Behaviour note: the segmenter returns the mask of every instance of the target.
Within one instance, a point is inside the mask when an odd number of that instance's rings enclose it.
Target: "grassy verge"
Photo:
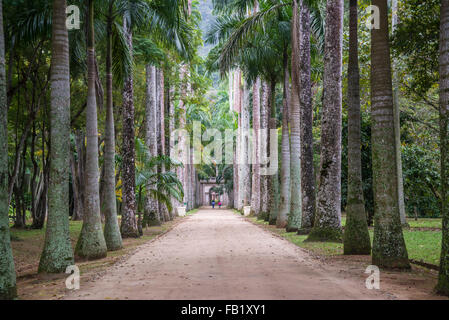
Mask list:
[[[419,218],[416,220],[413,218],[407,218],[407,222],[410,228],[413,229],[441,229],[442,227],[442,219],[440,218]],[[342,214],[342,226],[345,226],[346,222],[346,216]]]
[[[195,209],[193,209],[187,212],[186,214],[187,216],[192,215],[198,212],[200,210],[197,208]]]
[[[406,244],[409,256],[409,258],[418,261],[433,265],[439,265],[441,246],[441,240],[442,234],[440,230],[413,230],[414,226],[410,228],[412,229],[403,231]],[[254,216],[247,219],[255,224],[260,225],[272,232],[279,235],[298,246],[319,255],[328,256],[343,255],[343,243],[312,242],[304,242],[307,236],[294,233],[288,233],[283,229],[278,229],[274,226],[269,226],[268,222],[257,220]],[[434,226],[438,224],[437,219],[422,219],[426,221],[422,221],[418,220],[416,225],[420,225],[421,226],[416,228],[433,228],[428,226]],[[373,231],[370,227],[370,231],[371,241],[373,238]],[[422,227],[424,225],[427,227]]]

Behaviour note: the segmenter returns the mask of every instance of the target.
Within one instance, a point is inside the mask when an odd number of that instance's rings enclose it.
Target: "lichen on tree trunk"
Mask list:
[[[268,195],[269,217],[268,221],[270,225],[276,225],[279,207],[279,181],[278,170],[275,170],[275,172],[269,172],[272,174],[269,176],[268,187]],[[270,161],[269,166],[271,171],[273,166],[278,167],[277,159],[277,155],[275,158],[271,153],[273,143],[276,147],[276,153],[277,151],[278,142],[277,135],[273,140],[271,136],[271,131],[277,130],[276,107],[275,99],[276,91],[276,81],[272,78],[270,85],[271,88],[270,93],[270,108],[271,112],[269,122],[269,127],[270,131],[269,136],[269,144],[270,152],[269,157]]]
[[[315,214],[315,180],[313,156],[313,111],[312,94],[310,44],[311,27],[310,10],[305,2],[301,0],[300,17],[300,82],[301,130],[301,197],[302,211],[301,230],[297,231],[300,233],[308,233],[313,226]]]
[[[260,156],[261,168],[267,169],[266,168],[267,150],[269,146],[267,143],[268,133],[268,116],[270,112],[269,107],[269,102],[270,90],[269,86],[266,81],[262,81],[261,108],[261,135],[260,139],[261,145],[261,151]],[[260,212],[258,216],[258,219],[264,220],[268,219],[268,182],[269,176],[265,175],[261,175],[260,188]]]
[[[397,173],[396,160],[392,85],[388,23],[388,8],[386,0],[373,0],[372,4],[380,8],[380,29],[371,29],[371,77],[372,139],[373,182],[374,196],[374,236],[372,252],[372,263],[380,267],[391,268],[410,268],[405,242],[403,237],[398,202]]]
[[[133,237],[138,238],[139,234],[137,226],[136,213],[135,182],[135,143],[134,116],[133,87],[133,81],[132,74],[128,74],[125,80],[123,92],[123,127],[122,166],[122,217],[120,229],[123,238]],[[126,32],[126,37],[132,53],[132,32],[126,22],[126,17],[124,20],[124,29]]]
[[[53,5],[54,14],[53,19],[52,55],[51,82],[51,139],[50,172],[48,194],[48,213],[44,248],[40,259],[39,272],[46,272],[55,273],[64,272],[67,266],[74,264],[74,260],[69,231],[69,175],[70,129],[70,84],[68,32],[65,23],[65,14],[66,2],[54,0]]]
[[[359,81],[360,77],[358,55],[358,11],[357,0],[350,0],[349,18],[350,22],[349,41],[348,82],[348,187],[346,212],[347,216],[344,235],[344,254],[371,254],[371,242],[368,230],[367,219],[364,203],[362,183],[361,154],[361,135],[360,112],[360,88]]]
[[[0,0],[0,300],[15,298],[17,294],[16,285],[16,277],[12,252],[10,241],[9,222],[8,185],[8,142],[7,119],[7,110],[8,112],[7,99],[6,72],[5,65],[5,48],[3,20],[3,10],[2,3]],[[56,16],[56,21],[60,23],[61,11],[65,9],[64,1],[53,1],[64,8],[59,8],[59,12],[55,9]],[[56,28],[62,27],[58,24],[52,27]]]
[[[449,31],[449,0],[441,0],[440,29],[440,56],[439,60],[440,68],[439,72],[440,76],[440,134],[441,156],[441,200],[442,198],[441,209],[443,218],[442,233],[442,248],[440,260],[440,267],[437,287],[436,288],[437,292],[449,296],[449,195],[448,197],[449,189],[448,179],[449,177],[449,137],[448,133],[449,119]]]
[[[314,224],[307,241],[341,241],[341,134],[342,112],[342,46],[343,24],[343,0],[328,0],[326,6],[326,16],[324,62],[323,87],[323,101],[321,125],[321,154],[319,180],[317,194],[317,204]]]

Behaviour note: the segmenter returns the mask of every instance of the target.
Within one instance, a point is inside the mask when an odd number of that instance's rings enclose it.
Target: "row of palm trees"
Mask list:
[[[222,13],[209,32],[208,41],[217,45],[209,57],[224,75],[229,74],[239,79],[233,87],[234,92],[245,95],[252,85],[253,91],[259,91],[259,81],[262,80],[262,112],[257,103],[253,103],[253,118],[266,113],[271,115],[269,127],[276,130],[276,107],[273,101],[276,84],[281,82],[284,91],[282,116],[280,202],[277,195],[279,180],[277,176],[253,178],[260,173],[253,169],[252,208],[255,215],[289,231],[308,234],[307,241],[344,241],[344,254],[371,254],[373,263],[379,267],[409,269],[410,265],[402,231],[401,204],[400,154],[398,146],[393,90],[389,37],[388,0],[372,0],[371,4],[380,9],[380,28],[371,30],[371,102],[373,181],[375,209],[373,247],[370,240],[363,197],[361,163],[360,80],[358,53],[358,1],[352,0],[348,4],[349,22],[348,103],[348,170],[347,221],[343,235],[341,221],[341,166],[342,98],[342,52],[344,0],[313,1],[309,0],[275,1],[266,0],[230,1],[215,0],[215,9]],[[447,19],[448,1],[443,0],[441,10],[440,104],[441,114],[442,181],[447,173],[447,55]],[[312,79],[317,60],[323,65],[322,83],[323,89],[321,123],[320,164],[316,188],[313,164],[312,105]],[[449,229],[447,201],[443,199],[443,242],[438,290],[446,295],[449,291],[448,246]],[[249,203],[242,189],[247,173],[239,169],[234,171],[235,208],[240,209]],[[246,102],[240,98],[235,109],[241,112],[239,126],[244,127]],[[259,152],[246,150],[238,141],[236,153]],[[241,86],[240,73],[244,73],[245,85]],[[442,185],[442,194],[447,194],[447,184]],[[253,125],[258,126],[259,119],[253,119]],[[261,127],[265,121],[260,117]],[[235,163],[236,168],[243,165]]]
[[[190,1],[177,0],[163,1],[129,0],[90,0],[85,3],[76,3],[86,12],[87,74],[86,137],[86,153],[84,183],[83,226],[74,251],[71,244],[69,230],[69,188],[71,148],[70,138],[71,130],[71,80],[69,42],[69,36],[66,24],[66,0],[53,0],[51,9],[47,18],[51,20],[51,130],[50,170],[48,186],[48,209],[45,242],[39,265],[39,272],[59,273],[65,271],[67,266],[73,265],[75,256],[88,259],[98,259],[106,256],[108,251],[118,250],[123,247],[122,238],[140,236],[141,232],[136,214],[143,190],[146,200],[159,202],[157,218],[166,211],[165,219],[170,219],[168,212],[171,207],[172,197],[182,201],[183,191],[176,175],[161,168],[180,166],[156,150],[160,140],[156,138],[157,126],[163,126],[164,118],[156,118],[157,109],[165,104],[159,99],[159,105],[149,102],[146,111],[148,134],[153,136],[147,140],[143,149],[138,138],[136,147],[133,70],[134,54],[148,63],[148,69],[155,71],[158,64],[157,48],[162,48],[186,60],[191,58],[194,50],[191,44],[192,30],[188,23],[188,9]],[[5,46],[3,27],[3,6],[0,0],[0,89],[2,93],[0,98],[1,118],[1,170],[0,257],[0,298],[12,298],[16,296],[15,272],[10,243],[8,185],[8,143],[7,120],[8,103],[6,93]],[[99,138],[97,111],[99,93],[95,34],[98,27],[98,16],[103,17],[106,25],[106,112],[102,192],[103,197],[104,230],[100,211]],[[113,85],[123,86],[122,128],[121,163],[122,204],[121,223],[119,227],[116,196],[116,146],[113,92]],[[161,81],[157,90],[147,90],[148,100],[164,96],[162,69],[158,68]],[[156,88],[155,73],[147,81],[148,88]],[[139,183],[136,191],[136,176]],[[137,44],[138,48],[134,49],[132,44]]]

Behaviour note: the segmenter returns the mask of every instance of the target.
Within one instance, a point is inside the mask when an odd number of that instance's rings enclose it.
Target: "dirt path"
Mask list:
[[[69,299],[253,299],[393,299],[397,298],[394,294],[382,291],[366,289],[364,280],[367,276],[360,270],[360,276],[349,277],[338,267],[323,264],[317,259],[298,247],[246,221],[241,217],[228,210],[212,210],[204,209],[188,218],[162,237],[143,245],[127,260],[110,268],[104,276],[97,280],[81,284],[81,289],[65,297]]]

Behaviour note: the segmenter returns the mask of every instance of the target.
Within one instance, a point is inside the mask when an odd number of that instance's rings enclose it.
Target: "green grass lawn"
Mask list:
[[[437,228],[438,225],[441,225],[441,219],[419,219],[415,225],[410,223],[416,221],[408,221],[412,229],[403,231],[410,260],[412,259],[435,265],[439,265],[439,262],[441,250],[441,242],[442,232],[437,230],[435,231],[431,231],[413,230],[413,228]],[[269,226],[270,230],[278,234],[298,246],[311,251],[317,254],[329,256],[334,255],[343,255],[343,243],[314,242],[304,242],[307,236],[294,233],[288,233],[281,229],[277,229],[273,226]],[[252,216],[250,219],[253,223],[264,225],[268,228],[268,222],[258,220]],[[373,238],[373,229],[370,227],[370,233],[371,241]]]
[[[19,229],[11,228],[10,230],[11,236],[13,240],[18,241],[26,240],[31,238],[35,238],[36,240],[43,239],[45,235],[45,225],[44,228],[39,230],[27,229]],[[82,226],[83,221],[70,221],[70,235],[72,240],[76,238],[77,238],[80,233]]]
[[[440,218],[418,218],[418,221],[413,218],[407,218],[407,223],[409,224],[410,228],[433,228],[437,229],[437,228],[441,229],[442,227],[442,219]],[[345,226],[346,222],[346,215],[342,215],[342,226]]]
[[[442,227],[442,219],[440,218],[418,218],[418,220],[416,220],[412,218],[407,218],[407,221],[411,228],[437,228],[441,229]]]

